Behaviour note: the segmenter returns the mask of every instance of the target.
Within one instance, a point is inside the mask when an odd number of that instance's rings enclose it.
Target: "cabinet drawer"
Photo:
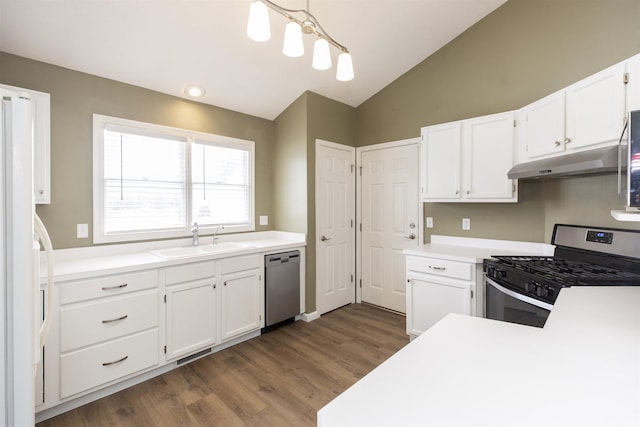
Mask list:
[[[262,267],[263,263],[264,255],[248,255],[246,256],[242,256],[224,259],[220,261],[221,274],[225,274],[234,272],[238,272]]]
[[[207,261],[205,262],[193,263],[172,267],[165,268],[165,280],[167,285],[197,280],[205,278],[210,278],[216,275],[216,261]]]
[[[138,334],[74,352],[62,355],[60,359],[60,371],[61,375],[60,384],[61,398],[65,398],[92,388],[106,384],[112,381],[154,366],[158,364],[158,330],[155,329]]]
[[[122,294],[145,289],[153,288],[158,286],[158,277],[157,270],[147,270],[145,271],[135,272],[123,274],[98,277],[93,279],[64,283],[59,286],[60,292],[60,305],[98,298]]]
[[[158,326],[158,290],[152,290],[132,295],[105,299],[79,305],[61,307],[60,314],[61,339],[60,341],[61,353],[74,349],[90,345]]]
[[[473,280],[474,264],[434,258],[422,257],[408,256],[406,260],[406,265],[407,271],[411,271],[420,273],[465,280]]]

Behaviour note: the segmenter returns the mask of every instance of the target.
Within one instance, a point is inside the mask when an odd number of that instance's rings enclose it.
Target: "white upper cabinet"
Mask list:
[[[463,125],[463,159],[464,195],[468,200],[485,201],[517,201],[515,182],[507,177],[507,173],[514,166],[515,124],[515,113],[508,112],[466,120]]]
[[[568,150],[575,150],[599,144],[618,143],[624,124],[625,114],[625,63],[622,62],[584,79],[566,88],[566,146]]]
[[[33,115],[34,149],[34,180],[33,185],[35,204],[47,204],[51,203],[50,186],[50,94],[29,89],[0,84],[0,87],[14,92],[27,94],[33,105],[32,111]]]
[[[422,128],[421,149],[424,167],[423,168],[421,192],[424,198],[457,199],[461,198],[460,189],[461,155],[462,127],[461,121]]]
[[[627,111],[631,111],[640,110],[640,54],[630,58],[627,62],[627,72],[629,76],[627,87]]]
[[[621,62],[522,108],[518,113],[520,124],[519,131],[520,151],[518,157],[519,163],[542,157],[551,157],[558,154],[617,144],[621,134],[626,114],[625,107],[625,62]]]
[[[519,139],[520,143],[523,148],[523,156],[522,160],[558,153],[564,151],[565,126],[565,91],[562,90],[537,101],[521,109],[518,114],[519,120]]]
[[[517,196],[515,182],[507,178],[507,173],[514,163],[514,153],[515,139],[514,120],[515,116],[513,112],[503,113],[422,128],[421,154],[423,159],[421,193],[425,201],[436,202],[517,202]]]

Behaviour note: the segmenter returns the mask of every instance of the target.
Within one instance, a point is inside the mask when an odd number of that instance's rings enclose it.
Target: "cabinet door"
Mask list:
[[[470,283],[433,280],[425,277],[408,277],[407,302],[407,333],[411,335],[419,335],[450,313],[455,313],[469,315],[471,311],[471,292]]]
[[[221,341],[225,341],[249,332],[259,329],[262,325],[262,313],[264,309],[263,305],[260,269],[254,269],[233,274],[229,274],[221,276],[221,296],[220,313]]]
[[[593,75],[570,86],[566,89],[567,105],[566,111],[567,139],[567,150],[573,150],[592,145],[617,142],[622,131],[625,115],[625,87],[624,83],[625,63],[620,63]]]
[[[515,191],[514,182],[506,176],[514,163],[514,152],[515,130],[514,123],[515,115],[512,111],[468,120],[463,123],[463,144],[465,179],[463,196],[467,199],[512,199]]]
[[[427,199],[457,199],[461,197],[460,190],[461,156],[461,122],[450,123],[422,128],[422,154],[424,158],[423,164],[425,165],[422,175],[422,194]]]
[[[519,127],[519,139],[525,158],[519,161],[525,161],[529,159],[561,152],[564,151],[565,125],[565,91],[562,90],[539,100],[520,109],[518,115],[520,120]]]
[[[166,287],[166,314],[167,322],[166,330],[167,360],[187,354],[216,342],[216,291],[217,285],[215,279],[211,278]]]
[[[636,55],[628,60],[626,66],[626,70],[629,75],[628,85],[626,85],[626,89],[627,111],[631,111],[640,110],[640,55]]]

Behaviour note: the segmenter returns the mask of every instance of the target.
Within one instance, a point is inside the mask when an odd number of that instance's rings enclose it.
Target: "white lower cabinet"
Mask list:
[[[170,286],[166,290],[166,346],[165,350],[167,361],[188,354],[201,348],[215,344],[217,340],[217,324],[216,319],[218,314],[216,307],[217,286],[215,279],[211,278]]]
[[[192,262],[152,269],[142,269],[119,274],[88,276],[82,279],[58,282],[56,288],[55,320],[45,344],[44,399],[40,399],[35,412],[55,415],[60,407],[71,408],[116,391],[125,384],[131,385],[173,368],[207,350],[213,352],[259,335],[264,323],[264,252],[213,260]]]
[[[159,328],[158,309],[158,282],[156,269],[133,273],[104,276],[85,280],[69,282],[59,285],[60,304],[59,315],[59,398],[64,399],[154,367],[158,365]],[[45,368],[45,384],[48,376],[53,375]]]
[[[482,309],[478,304],[480,296],[476,290],[477,267],[475,263],[468,263],[437,258],[408,255],[406,259],[407,298],[406,329],[407,333],[412,339],[418,336],[450,313],[455,313],[469,315],[481,315]]]
[[[249,332],[257,330],[264,326],[264,288],[262,284],[263,257],[258,254],[220,261],[222,287],[220,295],[221,302],[220,307],[220,337],[222,342],[232,339]]]

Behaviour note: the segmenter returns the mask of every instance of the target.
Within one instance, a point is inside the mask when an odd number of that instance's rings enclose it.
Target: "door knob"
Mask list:
[[[331,240],[331,238],[327,238],[326,236],[322,235],[320,239],[320,240],[324,242],[327,241]]]
[[[416,237],[415,233],[411,233],[410,235],[406,236],[405,237],[405,238],[410,239],[412,240],[416,238]]]

